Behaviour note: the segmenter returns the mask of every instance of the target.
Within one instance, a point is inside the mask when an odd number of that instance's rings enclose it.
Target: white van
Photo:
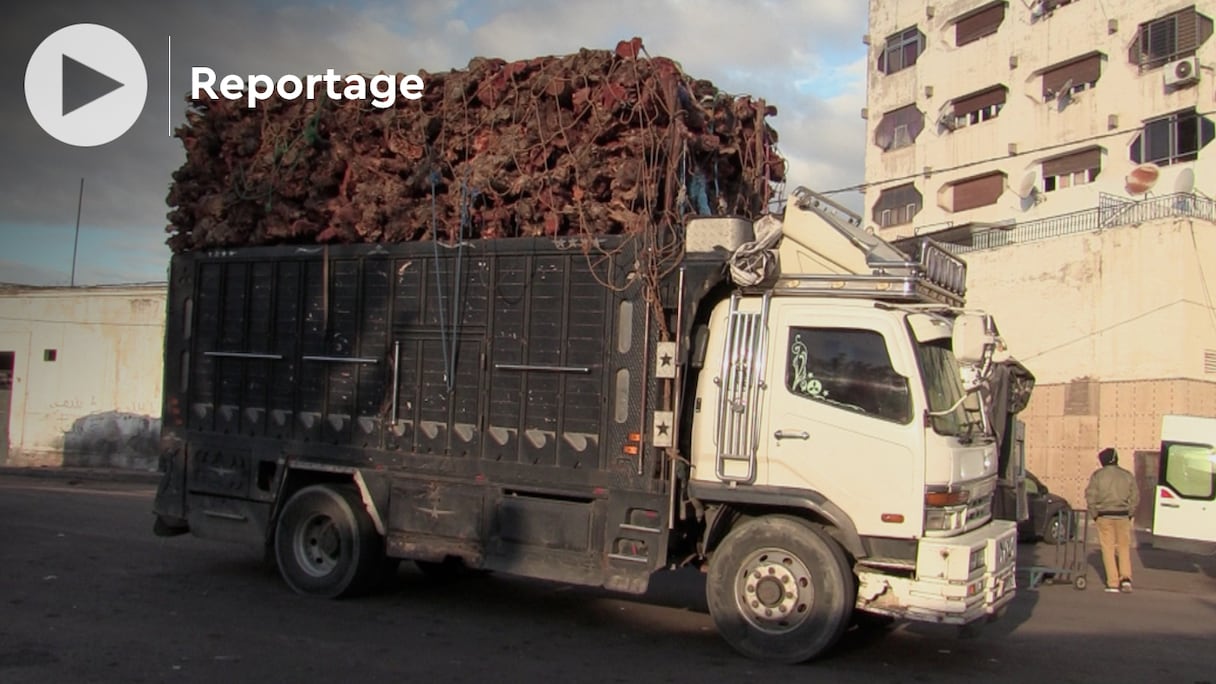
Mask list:
[[[1154,505],[1153,547],[1204,554],[1216,554],[1216,418],[1175,415],[1165,415],[1163,419],[1159,470]]]

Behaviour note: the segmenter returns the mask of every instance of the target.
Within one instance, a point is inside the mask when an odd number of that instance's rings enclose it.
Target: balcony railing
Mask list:
[[[1193,193],[1176,193],[1134,201],[1111,195],[1101,194],[1098,207],[1000,227],[976,230],[968,235],[953,236],[942,244],[950,251],[957,254],[1046,239],[1059,236],[1143,223],[1149,221],[1172,218],[1188,218],[1216,222],[1216,200]]]

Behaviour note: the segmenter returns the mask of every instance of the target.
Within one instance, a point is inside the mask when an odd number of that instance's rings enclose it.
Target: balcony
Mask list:
[[[1216,200],[1194,193],[1174,193],[1135,201],[1112,195],[1100,194],[1098,207],[1024,222],[1011,223],[997,227],[987,227],[969,230],[963,225],[929,233],[923,227],[918,230],[916,238],[907,238],[908,243],[924,237],[931,237],[953,253],[958,254],[1047,239],[1060,236],[1144,223],[1156,220],[1175,218],[1190,218],[1216,223]]]

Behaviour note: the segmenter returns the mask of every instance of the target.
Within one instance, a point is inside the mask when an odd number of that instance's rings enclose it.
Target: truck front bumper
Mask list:
[[[920,621],[962,625],[996,614],[1014,598],[1016,587],[1016,524],[1009,521],[993,521],[971,532],[954,537],[922,539],[919,544],[916,567],[913,575],[864,567],[859,571],[858,608],[866,611]]]

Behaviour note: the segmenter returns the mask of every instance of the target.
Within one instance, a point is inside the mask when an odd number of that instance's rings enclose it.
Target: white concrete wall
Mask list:
[[[9,465],[106,465],[153,469],[159,440],[163,342],[166,291],[162,285],[88,288],[12,288],[0,291],[0,349],[16,351],[9,426],[9,450],[4,462]],[[45,350],[55,350],[56,361],[44,360]]]
[[[1216,352],[1216,225],[1203,221],[1164,220],[1012,245],[965,254],[969,272],[968,304],[993,312],[1012,353],[1036,375],[1037,386],[1026,413],[1028,466],[1055,491],[1076,504],[1082,501],[1085,483],[1096,466],[1096,452],[1109,445],[1119,450],[1129,468],[1135,451],[1154,451],[1159,447],[1161,416],[1170,413],[1216,416],[1216,374],[1205,372],[1204,352]]]
[[[971,222],[1026,221],[1097,206],[1100,191],[1126,197],[1125,176],[1134,166],[1128,150],[1145,120],[1193,106],[1201,113],[1216,110],[1216,36],[1209,38],[1197,51],[1202,68],[1199,84],[1166,93],[1162,67],[1143,71],[1128,61],[1128,50],[1141,23],[1192,5],[1202,14],[1216,18],[1216,0],[1145,2],[1137,0],[1082,0],[1056,9],[1051,15],[1033,22],[1025,3],[1015,0],[1007,4],[1005,18],[997,33],[956,48],[953,19],[991,0],[892,2],[870,0],[865,211],[866,224],[872,223],[871,210],[882,189],[914,181],[925,205],[912,224],[886,229],[881,234],[890,239]],[[1040,194],[1045,200],[1033,205],[1013,193],[1028,170],[1037,173],[1043,160],[1095,145],[1103,147],[1102,168],[1096,183]],[[1077,95],[1062,111],[1052,102],[1042,102],[1041,69],[1096,50],[1105,55],[1096,88]],[[1001,83],[1009,88],[1006,104],[996,119],[956,130],[939,132],[936,121],[940,109],[953,99]],[[996,170],[1005,171],[1009,185],[995,205],[961,212],[948,212],[938,205],[938,193],[949,182]],[[914,102],[926,116],[926,127],[912,146],[885,152],[874,144],[874,135],[883,113]],[[926,36],[926,47],[915,66],[886,76],[876,66],[887,36],[915,24]],[[1201,151],[1198,161],[1164,167],[1155,192],[1169,193],[1181,169],[1193,168],[1201,191],[1216,195],[1216,146],[1216,142]],[[1113,128],[1108,124],[1112,115],[1118,120]]]
[[[1064,383],[1083,377],[1104,381],[1182,378],[1216,381],[1216,375],[1204,373],[1204,350],[1216,351],[1216,258],[1216,226],[1206,222],[1177,219],[1058,237],[964,254],[968,267],[968,303],[993,312],[1012,352],[1033,371],[1041,384]]]

